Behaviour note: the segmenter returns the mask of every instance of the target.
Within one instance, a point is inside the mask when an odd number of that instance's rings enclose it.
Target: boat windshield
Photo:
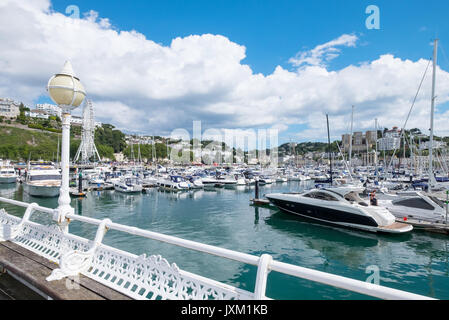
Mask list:
[[[133,184],[137,184],[137,179],[133,178],[128,178],[125,180],[125,184],[130,187],[134,186],[133,185]]]
[[[338,201],[338,199],[334,197],[334,196],[324,192],[318,192],[315,191],[304,194],[304,197],[328,201]]]
[[[358,194],[354,191],[347,194],[346,194],[344,198],[351,203],[356,203],[363,206],[368,206],[368,204],[360,198]]]
[[[0,174],[15,174],[15,171],[13,170],[2,170],[1,169]]]
[[[433,196],[429,196],[430,199],[435,203],[442,208],[445,208],[444,202],[437,198]]]
[[[34,176],[31,176],[29,177],[29,181],[38,181],[55,180],[61,180],[61,175],[38,175]]]

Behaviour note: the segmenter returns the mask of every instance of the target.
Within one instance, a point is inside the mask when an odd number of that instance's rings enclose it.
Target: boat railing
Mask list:
[[[47,280],[51,281],[82,274],[135,299],[173,299],[178,300],[189,299],[200,300],[211,299],[236,300],[267,299],[266,290],[268,274],[272,271],[381,299],[404,300],[426,300],[431,298],[375,284],[277,261],[267,254],[257,256],[133,227],[115,223],[108,219],[102,220],[78,215],[73,213],[62,216],[58,210],[0,197],[1,202],[27,209],[22,218],[11,215],[4,210],[0,210],[0,241],[11,241],[58,264],[60,268],[54,270]],[[107,230],[114,230],[220,257],[257,267],[257,272],[254,293],[182,270],[175,263],[171,264],[159,255],[139,256],[105,245],[102,241]],[[68,229],[68,224],[72,220],[98,227],[94,241],[71,234]],[[31,221],[30,217],[35,212],[43,212],[57,222],[53,225],[44,225]]]

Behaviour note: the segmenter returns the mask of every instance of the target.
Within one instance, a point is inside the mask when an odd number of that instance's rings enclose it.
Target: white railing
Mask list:
[[[0,241],[10,240],[50,260],[59,264],[59,269],[55,269],[47,279],[49,281],[82,274],[136,299],[245,299],[266,299],[266,285],[269,272],[273,271],[378,298],[398,300],[408,299],[415,300],[432,299],[428,297],[327,273],[276,261],[269,255],[256,256],[137,228],[114,223],[108,219],[102,220],[71,214],[61,218],[57,210],[0,197],[0,201],[27,209],[22,219],[8,214],[4,210],[0,210]],[[110,247],[102,243],[104,234],[109,229],[123,232],[236,261],[258,267],[254,292],[245,291],[223,283],[181,270],[174,264],[170,264],[160,256],[137,256],[130,253]],[[70,234],[66,226],[71,220],[98,226],[97,234],[93,241]],[[59,226],[44,226],[29,220],[34,211],[48,213]]]

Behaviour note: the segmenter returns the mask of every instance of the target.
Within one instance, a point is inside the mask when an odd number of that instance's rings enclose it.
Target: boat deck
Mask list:
[[[78,277],[55,281],[48,282],[46,279],[58,266],[42,257],[9,241],[4,242],[0,242],[0,271],[4,272],[41,296],[47,299],[62,300],[130,300],[130,298],[112,289],[82,275]],[[4,294],[3,298],[11,298],[8,294]],[[5,288],[11,291],[12,288]]]
[[[382,229],[391,230],[398,230],[403,229],[406,225],[407,227],[407,224],[399,222],[396,222],[388,226],[383,226]]]
[[[420,220],[410,218],[409,217],[405,223],[404,221],[404,223],[412,225],[416,230],[421,230],[431,232],[446,234],[449,234],[449,224],[437,223]]]

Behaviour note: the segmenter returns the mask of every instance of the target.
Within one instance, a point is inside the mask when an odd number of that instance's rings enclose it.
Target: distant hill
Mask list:
[[[48,160],[55,161],[57,157],[58,139],[61,140],[61,134],[44,130],[31,129],[24,127],[0,125],[0,158],[5,159],[26,161],[30,158],[32,160]],[[101,157],[106,157],[113,160],[114,149],[112,146],[96,143],[97,148]],[[75,127],[71,132],[72,133],[70,149],[70,157],[73,158],[80,144],[80,139],[74,136]]]
[[[13,127],[11,126],[0,125],[0,158],[14,160],[27,160],[31,153],[31,159],[36,160],[40,159],[49,160],[53,160],[53,156],[56,158],[57,147],[59,134],[46,131],[34,130]]]

